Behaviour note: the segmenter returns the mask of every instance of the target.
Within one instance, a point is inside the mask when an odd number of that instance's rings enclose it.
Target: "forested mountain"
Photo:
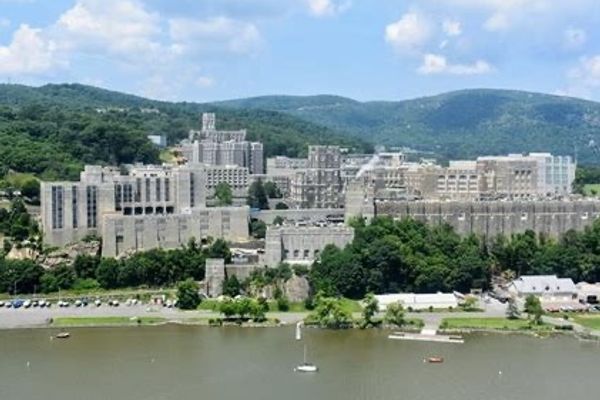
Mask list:
[[[600,143],[600,103],[565,97],[517,91],[484,89],[456,91],[436,96],[396,102],[360,102],[338,96],[268,96],[221,102],[215,104],[238,109],[263,109],[280,111],[375,143],[393,146],[405,146],[423,151],[431,151],[445,158],[471,158],[484,154],[500,154],[512,152],[539,151],[549,151],[559,154],[577,154],[581,162],[591,164],[600,163],[596,144]]]
[[[48,85],[37,88],[19,85],[0,85],[0,178],[10,169],[23,172],[32,172],[48,179],[75,179],[84,163],[120,164],[139,161],[144,162],[158,162],[159,151],[146,139],[149,133],[165,133],[172,144],[187,136],[189,129],[199,128],[201,112],[217,112],[217,127],[221,129],[247,129],[249,138],[264,142],[266,156],[277,154],[299,156],[306,154],[308,144],[319,143],[340,144],[353,148],[357,151],[367,151],[371,148],[365,141],[340,135],[332,129],[323,127],[286,114],[267,110],[242,110],[225,108],[209,104],[160,102],[83,85]]]

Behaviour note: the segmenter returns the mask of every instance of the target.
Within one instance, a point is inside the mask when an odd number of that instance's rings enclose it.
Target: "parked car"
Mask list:
[[[12,307],[16,309],[17,309],[23,306],[24,302],[23,300],[17,299],[12,301]]]

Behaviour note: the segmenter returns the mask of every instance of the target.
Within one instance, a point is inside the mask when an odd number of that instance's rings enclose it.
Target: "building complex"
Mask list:
[[[600,206],[593,201],[569,201],[576,165],[570,157],[539,153],[479,157],[475,160],[451,161],[445,167],[432,160],[408,161],[403,153],[349,154],[338,146],[310,145],[306,158],[275,157],[266,159],[265,169],[262,143],[248,141],[246,130],[216,130],[215,114],[203,114],[201,130],[193,130],[178,149],[183,156],[177,165],[132,165],[117,167],[86,166],[77,182],[41,182],[41,217],[45,243],[54,246],[63,246],[91,235],[103,237],[103,256],[117,256],[144,249],[178,247],[193,238],[219,237],[234,242],[249,241],[249,218],[262,219],[270,224],[277,215],[287,220],[283,226],[269,226],[259,263],[272,267],[281,262],[312,264],[328,243],[342,247],[352,241],[354,231],[343,223],[344,217],[387,215],[397,218],[408,216],[432,223],[449,223],[462,234],[475,233],[487,236],[512,233],[528,229],[557,234],[569,229],[581,229],[600,215]],[[289,206],[286,210],[256,211],[244,206],[211,207],[208,201],[220,183],[228,183],[235,197],[245,201],[250,183],[258,180],[274,182],[283,196],[279,201]]]

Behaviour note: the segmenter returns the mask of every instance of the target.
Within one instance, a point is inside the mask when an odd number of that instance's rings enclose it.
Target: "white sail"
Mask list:
[[[301,321],[296,324],[295,338],[296,340],[300,340],[302,339],[301,332],[302,321]]]

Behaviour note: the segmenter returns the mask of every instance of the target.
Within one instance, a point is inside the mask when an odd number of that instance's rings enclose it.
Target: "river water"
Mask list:
[[[597,398],[600,391],[600,345],[566,337],[539,339],[524,336],[482,335],[467,336],[465,344],[439,344],[388,340],[384,331],[327,331],[305,329],[302,343],[294,341],[294,328],[215,328],[171,325],[159,327],[72,329],[70,340],[49,340],[56,331],[41,329],[0,331],[0,400],[89,400],[236,399],[254,400],[283,399],[361,399],[530,400],[568,399],[573,400]],[[321,368],[318,374],[294,374],[293,367],[303,360],[303,341],[308,344],[308,358]],[[434,355],[445,357],[444,364],[425,364],[423,358]]]

